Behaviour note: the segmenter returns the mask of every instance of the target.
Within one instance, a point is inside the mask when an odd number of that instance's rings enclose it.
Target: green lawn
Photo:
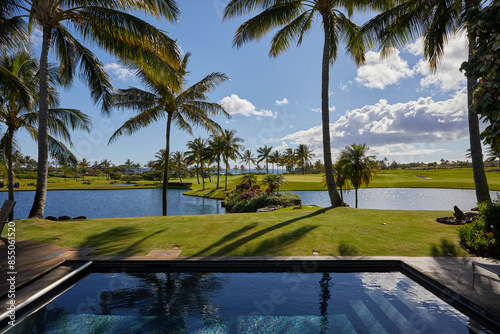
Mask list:
[[[28,240],[61,246],[99,248],[94,255],[144,255],[153,250],[167,250],[177,246],[182,250],[182,256],[310,256],[314,250],[328,256],[347,255],[372,256],[444,256],[448,255],[463,256],[467,254],[458,246],[456,227],[437,223],[435,218],[452,215],[450,212],[434,211],[401,211],[365,210],[348,208],[322,209],[315,207],[303,207],[299,209],[289,208],[269,213],[262,213],[185,216],[98,219],[56,222],[45,220],[18,220],[16,226],[17,237],[22,240]]]

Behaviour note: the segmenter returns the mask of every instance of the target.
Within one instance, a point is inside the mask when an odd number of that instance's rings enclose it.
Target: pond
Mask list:
[[[131,217],[154,216],[161,216],[162,212],[161,197],[161,189],[124,189],[122,190],[72,190],[48,191],[44,216],[57,216],[66,215],[71,217],[84,216],[88,218]],[[221,201],[198,197],[184,196],[185,189],[169,189],[167,193],[168,215],[192,215],[225,213],[225,209],[221,207]],[[32,205],[35,193],[30,191],[15,192],[15,219],[27,218]],[[0,201],[2,202],[9,196],[3,191],[0,195]]]
[[[396,210],[448,210],[453,211],[453,206],[456,205],[463,211],[469,210],[476,206],[476,199],[475,190],[455,189],[415,188],[363,188],[358,190],[358,208],[369,209]],[[327,191],[290,191],[301,196],[303,205],[317,205],[321,207],[326,207],[331,206]],[[355,193],[353,189],[349,191],[344,191],[344,202],[353,208],[355,205]],[[492,199],[497,197],[498,192],[492,190],[490,193]]]
[[[122,190],[65,190],[48,192],[44,216],[57,216],[66,215],[71,217],[82,216],[92,218],[156,216],[161,215],[161,189],[126,189]],[[415,188],[365,188],[358,191],[358,208],[389,210],[393,209],[408,210],[445,210],[452,211],[455,204],[463,210],[469,210],[475,206],[475,190]],[[225,213],[225,209],[221,207],[221,200],[216,200],[182,195],[185,189],[168,189],[168,215],[192,215]],[[27,218],[32,205],[34,196],[34,191],[21,191],[15,193],[15,199],[17,203],[15,209],[15,219]],[[301,197],[303,205],[317,205],[321,207],[329,207],[329,201],[327,191],[292,191]],[[354,191],[344,193],[344,199],[347,204],[354,207]],[[0,192],[0,201],[7,199],[7,192]],[[498,192],[491,192],[492,198],[496,198]]]

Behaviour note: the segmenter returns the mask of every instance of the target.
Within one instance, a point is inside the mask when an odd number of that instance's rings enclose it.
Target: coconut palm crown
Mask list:
[[[396,6],[378,15],[364,25],[361,34],[367,38],[371,43],[377,43],[382,50],[382,55],[387,55],[396,47],[401,47],[422,35],[424,44],[424,56],[429,60],[430,68],[435,71],[444,54],[444,48],[450,38],[454,35],[462,32],[469,17],[467,13],[474,8],[479,8],[486,2],[482,0],[400,0]],[[478,80],[473,77],[467,77],[467,101],[470,147],[477,202],[491,202],[483,160],[478,115],[471,109],[474,87]],[[468,39],[468,62],[472,59],[476,42],[469,34]]]
[[[225,74],[218,72],[213,72],[191,86],[187,88],[187,69],[190,53],[186,53],[177,71],[178,85],[170,85],[168,81],[156,80],[155,76],[144,70],[139,64],[129,63],[129,67],[134,69],[144,85],[148,90],[133,87],[126,89],[121,89],[115,94],[116,102],[115,106],[120,109],[132,109],[138,114],[128,120],[110,137],[109,144],[123,135],[130,135],[166,117],[166,140],[165,157],[170,156],[170,142],[171,124],[192,135],[194,126],[199,126],[211,132],[220,131],[221,127],[209,117],[213,116],[224,115],[230,119],[230,115],[217,103],[207,102],[208,98],[207,93],[212,91],[218,86],[229,79]],[[169,162],[167,158],[163,172],[162,205],[162,214],[167,216],[167,192],[169,169]]]
[[[389,8],[393,1],[389,0],[361,0],[357,1],[335,0],[297,0],[293,1],[275,0],[231,0],[225,8],[222,16],[226,20],[258,12],[256,16],[243,23],[237,30],[234,38],[233,45],[239,47],[250,41],[259,40],[271,31],[278,29],[272,40],[269,55],[275,57],[288,50],[292,44],[301,45],[303,39],[311,29],[315,20],[320,20],[323,26],[324,40],[322,62],[322,82],[321,95],[323,150],[326,179],[331,205],[335,207],[343,204],[337,189],[333,173],[331,151],[329,105],[328,89],[329,83],[329,67],[336,60],[340,43],[345,44],[347,54],[354,59],[357,66],[363,64],[366,45],[365,40],[357,34],[361,28],[349,19],[355,10],[384,10]]]
[[[71,84],[78,68],[82,79],[89,87],[91,96],[95,103],[100,103],[104,112],[109,112],[113,101],[112,97],[113,89],[110,79],[99,60],[81,41],[93,43],[103,49],[123,59],[135,59],[152,69],[163,63],[165,69],[177,66],[180,57],[176,43],[157,28],[126,12],[135,10],[144,12],[158,18],[163,17],[172,22],[176,20],[179,14],[179,8],[174,0],[139,1],[131,0],[114,1],[110,0],[3,0],[0,6],[0,19],[2,25],[15,24],[7,33],[0,33],[0,40],[17,33],[15,28],[26,28],[29,34],[37,28],[42,31],[42,42],[40,58],[39,103],[39,126],[37,186],[33,205],[29,215],[30,218],[43,218],[47,187],[48,171],[48,148],[49,70],[48,61],[49,49],[53,51],[59,63],[64,84]],[[74,37],[73,32],[79,35],[82,39]]]

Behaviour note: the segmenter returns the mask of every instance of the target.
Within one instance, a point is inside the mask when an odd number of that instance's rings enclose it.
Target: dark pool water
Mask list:
[[[11,333],[234,333],[469,333],[469,318],[438,298],[404,275],[397,273],[138,273],[134,274],[116,273],[95,273],[90,275],[12,329]]]

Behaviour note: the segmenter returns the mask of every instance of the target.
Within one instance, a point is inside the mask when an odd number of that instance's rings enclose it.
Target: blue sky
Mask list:
[[[404,48],[394,51],[388,58],[381,60],[376,49],[368,52],[366,65],[360,68],[339,49],[339,56],[330,73],[330,96],[333,158],[347,145],[366,142],[377,159],[386,158],[400,162],[452,160],[465,160],[465,150],[469,147],[466,108],[465,79],[458,69],[466,57],[466,44],[464,35],[451,39],[445,50],[445,57],[436,73],[430,73],[427,62],[423,59],[421,41],[415,41]],[[212,102],[220,102],[232,116],[231,121],[221,117],[216,119],[224,128],[236,130],[238,136],[245,140],[244,147],[254,152],[259,147],[267,145],[280,150],[303,143],[310,145],[314,150],[317,158],[322,158],[321,117],[319,110],[321,103],[321,59],[323,37],[319,20],[300,47],[294,47],[277,58],[268,58],[269,43],[272,34],[258,42],[249,43],[238,49],[232,47],[233,34],[244,18],[222,23],[221,12],[228,0],[190,0],[179,2],[182,14],[177,24],[145,18],[177,41],[183,51],[192,52],[189,79],[192,84],[213,71],[223,72],[232,79],[218,88],[210,96]],[[61,107],[78,108],[92,117],[93,127],[90,134],[73,132],[74,151],[78,158],[84,157],[91,161],[99,161],[106,158],[118,165],[128,159],[144,164],[153,159],[156,152],[165,146],[165,120],[129,137],[122,137],[112,144],[107,146],[108,138],[134,113],[116,111],[109,117],[102,116],[98,107],[92,104],[89,92],[85,85],[77,81],[72,87],[63,91]],[[87,44],[105,65],[113,79],[116,88],[140,86],[140,82],[119,65],[116,58]],[[186,151],[185,144],[194,137],[173,128],[171,151]],[[27,135],[20,133],[18,137],[22,152],[33,157],[37,156],[36,146]],[[355,22],[362,23],[371,16],[366,14],[355,16]],[[35,45],[40,45],[40,34],[36,32],[33,38]],[[196,130],[195,136],[209,137],[205,131]]]

